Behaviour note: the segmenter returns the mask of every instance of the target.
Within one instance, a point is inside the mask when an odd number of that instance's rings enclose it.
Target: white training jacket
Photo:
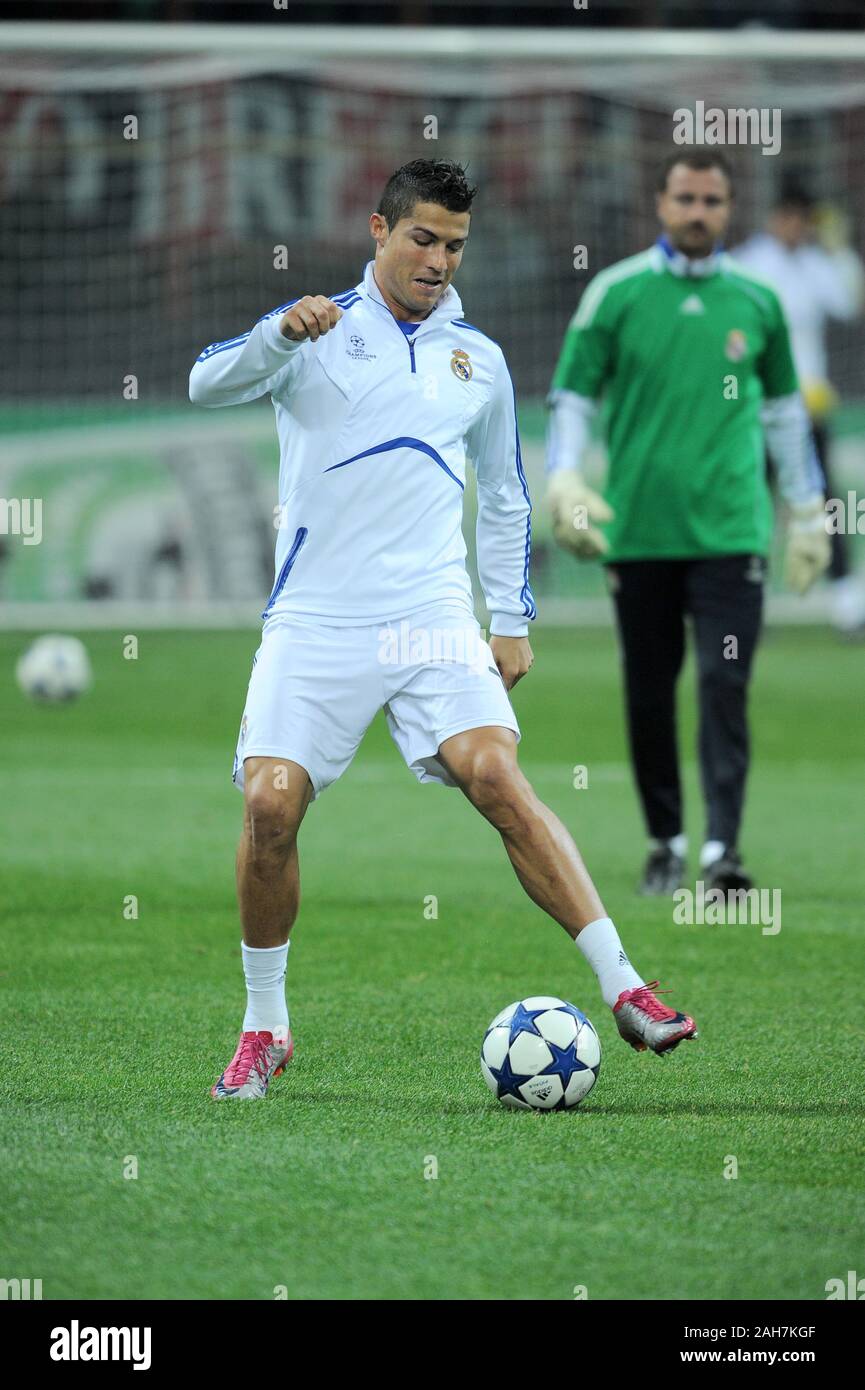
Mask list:
[[[333,297],[344,313],[338,324],[316,342],[291,343],[279,333],[279,321],[294,299],[263,316],[250,331],[206,347],[192,368],[188,392],[193,403],[214,407],[238,404],[271,393],[280,444],[278,531],[274,588],[263,614],[303,614],[335,626],[388,622],[441,602],[474,611],[461,524],[468,452],[478,480],[477,552],[479,576],[490,613],[491,634],[525,636],[536,611],[528,580],[531,506],[520,453],[513,387],[501,347],[462,319],[462,302],[450,285],[430,314],[407,339],[381,296],[369,262],[360,285]]]
[[[861,260],[850,248],[840,247],[831,253],[819,245],[810,243],[791,249],[769,233],[758,233],[730,253],[734,259],[770,282],[779,294],[789,326],[793,358],[800,381],[804,384],[828,380],[826,334],[830,318],[850,322],[860,313],[865,295],[865,276]]]

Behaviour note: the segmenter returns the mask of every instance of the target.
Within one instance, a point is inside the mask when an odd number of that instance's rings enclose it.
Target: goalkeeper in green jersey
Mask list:
[[[556,541],[580,557],[603,559],[621,636],[631,756],[651,843],[640,891],[669,894],[683,882],[686,850],[676,736],[675,692],[685,652],[685,617],[691,620],[699,677],[699,755],[708,822],[699,865],[708,883],[723,890],[752,886],[737,849],[749,756],[747,687],[760,627],[773,513],[764,460],[767,447],[790,515],[786,570],[789,585],[804,594],[830,560],[821,477],[792,360],[787,326],[775,291],[731,260],[719,247],[730,217],[732,189],[729,167],[719,153],[684,151],[668,159],[658,184],[657,211],[664,233],[652,248],[601,271],[589,284],[567,331],[553,380],[548,446],[549,494]],[[604,498],[586,486],[580,466],[599,405],[604,409],[609,470]]]

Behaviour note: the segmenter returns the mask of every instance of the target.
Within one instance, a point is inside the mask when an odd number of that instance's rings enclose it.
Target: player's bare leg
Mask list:
[[[500,833],[515,872],[528,895],[575,939],[584,926],[607,915],[570,833],[554,813],[542,803],[517,764],[515,736],[510,729],[490,726],[466,731],[447,739],[438,751],[442,761],[468,799]]]
[[[507,728],[487,726],[463,732],[444,741],[438,750],[441,761],[472,804],[499,831],[515,871],[527,894],[570,934],[594,969],[605,999],[613,1009],[621,1035],[638,1050],[669,1051],[683,1039],[697,1035],[693,1020],[663,1005],[632,968],[570,834],[555,814],[541,802],[517,764],[515,735]]]
[[[238,899],[245,945],[256,948],[267,948],[282,945],[287,941],[299,909],[300,887],[297,838],[301,822],[312,797],[312,787],[306,770],[296,763],[283,759],[256,757],[246,759],[244,765],[244,821],[236,859],[236,875]]]
[[[271,1079],[280,1074],[294,1052],[283,988],[289,934],[298,912],[300,892],[297,835],[313,792],[306,770],[294,762],[271,758],[248,758],[244,764],[244,822],[236,860],[238,898],[243,929],[242,950],[248,997],[247,1009],[234,1058],[210,1092],[217,1099],[259,1099],[265,1096]]]

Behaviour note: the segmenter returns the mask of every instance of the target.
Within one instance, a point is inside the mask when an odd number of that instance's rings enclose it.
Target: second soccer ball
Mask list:
[[[78,638],[63,634],[46,634],[36,639],[19,659],[16,668],[16,679],[20,689],[28,696],[37,701],[51,703],[69,702],[88,690],[93,679],[87,649]]]

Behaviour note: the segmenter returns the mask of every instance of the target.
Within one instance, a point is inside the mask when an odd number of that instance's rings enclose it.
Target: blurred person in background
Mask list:
[[[662,896],[682,886],[686,852],[676,724],[676,691],[686,649],[686,619],[691,624],[699,679],[699,760],[707,815],[699,868],[711,890],[747,890],[753,884],[737,849],[749,762],[748,686],[760,630],[773,512],[764,459],[768,447],[789,512],[786,569],[789,586],[804,594],[829,562],[822,479],[798,385],[786,322],[777,292],[720,250],[732,208],[730,168],[721,153],[683,150],[666,160],[657,185],[656,212],[664,232],[652,248],[602,270],[586,288],[564,340],[552,383],[548,445],[549,498],[556,542],[580,558],[604,560],[617,618],[623,662],[631,758],[650,842],[639,891]],[[584,456],[601,401],[605,407],[608,474],[604,497],[587,486],[583,473]]]
[[[826,339],[828,320],[853,321],[862,311],[865,294],[865,271],[861,260],[849,244],[848,220],[832,206],[819,206],[803,187],[791,184],[783,188],[763,232],[756,233],[732,253],[736,260],[771,283],[779,294],[789,324],[794,361],[811,422],[816,449],[824,475],[826,497],[836,496],[832,480],[830,420],[839,399],[829,379]],[[831,610],[834,627],[846,635],[865,636],[865,584],[851,569],[847,539],[842,531],[831,535]]]

